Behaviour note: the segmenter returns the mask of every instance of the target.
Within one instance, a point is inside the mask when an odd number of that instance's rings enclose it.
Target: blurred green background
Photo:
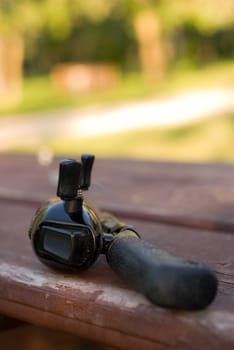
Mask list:
[[[84,0],[1,0],[0,7],[0,126],[2,132],[2,142],[1,151],[55,154],[78,154],[84,151],[91,152],[104,157],[124,157],[196,161],[234,161],[234,97],[234,27],[234,0],[226,0],[221,4],[216,0],[161,0],[156,1],[144,0]],[[220,99],[223,107],[208,113],[203,99],[193,100],[187,108],[189,117],[181,122],[172,122],[163,127],[160,123],[144,124],[144,111],[142,115],[142,129],[134,126],[134,114],[128,114],[132,124],[124,129],[102,133],[89,135],[85,137],[78,132],[71,137],[69,133],[53,132],[45,127],[49,123],[61,123],[61,114],[67,120],[70,110],[80,120],[106,110],[141,102],[145,103],[155,101],[157,108],[152,110],[160,118],[159,102],[163,101],[165,105],[176,101],[177,96],[186,98],[187,94],[195,91],[201,94],[205,91],[215,91],[214,100]],[[34,119],[34,127],[38,132],[32,141],[27,135],[27,130],[21,130],[26,120],[30,124]],[[200,103],[204,103],[204,112],[197,111],[198,118],[190,118],[191,111],[195,110]],[[60,119],[56,120],[56,111],[59,111]],[[37,127],[41,124],[45,125],[43,130]],[[169,113],[174,114],[173,107]]]

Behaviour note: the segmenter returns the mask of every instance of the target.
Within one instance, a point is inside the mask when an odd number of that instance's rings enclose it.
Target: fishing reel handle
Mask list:
[[[163,307],[167,307],[176,309],[195,310],[204,308],[212,302],[217,292],[217,279],[213,271],[203,264],[192,262],[173,256],[165,251],[143,241],[131,231],[124,231],[115,236],[107,251],[106,256],[108,263],[115,272],[133,288],[140,292],[144,295],[152,302]]]

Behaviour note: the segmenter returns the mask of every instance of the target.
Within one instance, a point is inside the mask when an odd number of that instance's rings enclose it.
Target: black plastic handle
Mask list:
[[[81,172],[81,165],[78,161],[71,159],[65,159],[60,162],[59,173],[58,185],[57,190],[57,196],[64,200],[69,200],[73,199],[77,196],[77,192],[79,187],[80,176]]]
[[[132,231],[128,237],[125,231],[114,238],[107,252],[107,260],[113,270],[123,278],[130,286],[144,294],[149,300],[155,304],[165,307],[190,310],[202,309],[210,304],[216,295],[218,282],[215,274],[206,266],[202,264],[187,261],[173,256],[162,250],[158,249],[136,237],[132,236]]]
[[[81,158],[82,164],[82,168],[81,185],[81,189],[86,190],[90,187],[91,181],[91,175],[93,164],[95,159],[94,155],[90,154],[82,154]]]

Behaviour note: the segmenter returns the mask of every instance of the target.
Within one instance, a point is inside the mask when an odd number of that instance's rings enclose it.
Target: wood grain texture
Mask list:
[[[139,162],[97,160],[94,172],[94,183],[92,195],[100,206],[107,210],[120,214],[120,218],[135,227],[143,239],[175,255],[206,263],[216,271],[219,279],[219,291],[215,301],[207,310],[196,312],[177,312],[160,308],[153,305],[123,282],[112,271],[102,256],[89,270],[78,275],[63,273],[51,270],[39,262],[33,253],[27,232],[34,212],[40,201],[54,195],[56,191],[57,160],[48,167],[41,167],[36,159],[30,156],[11,156],[1,155],[0,216],[0,314],[5,315],[45,327],[62,330],[121,349],[190,349],[226,349],[231,350],[234,346],[234,236],[231,232],[234,226],[232,213],[234,198],[234,167],[230,165],[204,165]]]
[[[90,192],[91,198],[103,209],[128,218],[137,218],[145,221],[162,222],[174,225],[181,225],[198,228],[204,228],[210,230],[234,232],[234,166],[227,164],[200,164],[166,163],[132,161],[122,160],[103,160],[97,159],[94,167],[93,178],[93,185]],[[26,156],[0,155],[1,173],[0,198],[18,200],[27,204],[37,204],[51,196],[55,196],[59,159],[54,160],[51,165],[46,167],[39,164],[36,157]]]
[[[221,234],[204,231],[199,231],[199,240],[197,230],[137,221],[131,222],[141,234],[142,238],[174,254],[207,263],[217,271],[220,280],[219,293],[215,301],[207,310],[198,312],[178,312],[167,310],[154,306],[143,297],[120,280],[109,268],[104,257],[101,257],[93,267],[79,275],[65,274],[51,270],[38,261],[32,251],[27,234],[30,218],[35,208],[14,203],[0,203],[1,222],[0,233],[1,237],[0,264],[0,313],[5,314],[38,325],[50,328],[63,330],[121,349],[136,347],[138,349],[196,349],[200,348],[213,349],[231,349],[234,345],[234,260],[233,253],[234,235],[225,233]]]

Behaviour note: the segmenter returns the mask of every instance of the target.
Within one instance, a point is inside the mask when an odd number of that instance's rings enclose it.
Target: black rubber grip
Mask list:
[[[121,277],[132,287],[146,296],[153,303],[161,306],[170,308],[192,310],[201,309],[209,305],[213,300],[216,294],[218,282],[215,274],[205,265],[184,260],[173,256],[162,250],[158,249],[136,237],[132,236],[121,235],[113,239],[107,252],[107,260],[113,270]]]

